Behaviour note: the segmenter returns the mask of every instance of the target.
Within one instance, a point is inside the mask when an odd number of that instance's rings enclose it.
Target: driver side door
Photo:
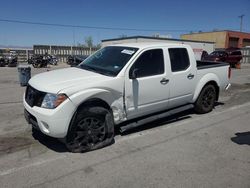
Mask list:
[[[166,73],[166,69],[164,61],[164,53],[163,49],[154,49],[146,50],[140,54],[140,55],[126,73],[125,80],[125,102],[127,113],[128,120],[137,117],[150,114],[167,108],[168,104],[169,92],[169,78]]]

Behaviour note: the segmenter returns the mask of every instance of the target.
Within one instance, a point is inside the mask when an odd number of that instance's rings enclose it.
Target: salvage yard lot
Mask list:
[[[213,112],[203,115],[196,115],[191,111],[185,112],[176,116],[160,120],[148,124],[121,135],[118,131],[115,139],[116,143],[109,147],[88,153],[79,154],[69,153],[63,144],[54,139],[39,135],[32,135],[31,128],[26,122],[23,116],[22,96],[25,88],[19,86],[17,68],[0,67],[0,168],[0,187],[130,187],[250,187],[250,125],[249,121],[250,115],[250,65],[243,65],[241,70],[232,70],[232,88],[227,92],[221,93],[220,99]],[[66,67],[66,65],[45,69],[32,69],[32,75],[49,70]]]

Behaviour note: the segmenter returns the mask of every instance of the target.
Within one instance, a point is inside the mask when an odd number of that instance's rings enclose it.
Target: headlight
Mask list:
[[[61,94],[57,95],[55,94],[47,93],[44,98],[42,103],[41,106],[43,108],[53,109],[60,105],[60,104],[68,98],[65,94]]]

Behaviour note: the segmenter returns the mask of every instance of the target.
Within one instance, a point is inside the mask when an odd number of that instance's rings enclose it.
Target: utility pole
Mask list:
[[[243,14],[239,16],[240,20],[240,31],[242,32],[243,18],[245,15]]]

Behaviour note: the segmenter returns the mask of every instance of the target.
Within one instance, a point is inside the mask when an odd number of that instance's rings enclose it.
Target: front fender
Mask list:
[[[220,84],[218,76],[216,74],[212,73],[207,73],[209,74],[204,75],[199,81],[195,89],[194,95],[193,98],[192,102],[193,101],[194,103],[197,99],[200,93],[203,88],[207,83],[212,81],[216,83],[218,87],[220,87],[219,82]]]
[[[102,100],[108,104],[112,110],[115,124],[117,124],[125,120],[126,120],[126,113],[124,109],[123,102],[123,93],[118,91],[110,91],[105,89],[95,88],[91,88],[93,89],[89,89],[79,92],[78,92],[69,97],[70,99],[77,107],[76,109],[83,103],[91,99],[98,99]]]
[[[72,102],[77,106],[78,106],[84,102],[85,101],[90,100],[88,99],[98,98],[104,101],[108,104],[110,105],[112,102],[112,101],[114,98],[113,94],[109,91],[104,89],[94,88],[93,89],[89,89],[82,91],[78,92],[74,94],[69,97]]]

